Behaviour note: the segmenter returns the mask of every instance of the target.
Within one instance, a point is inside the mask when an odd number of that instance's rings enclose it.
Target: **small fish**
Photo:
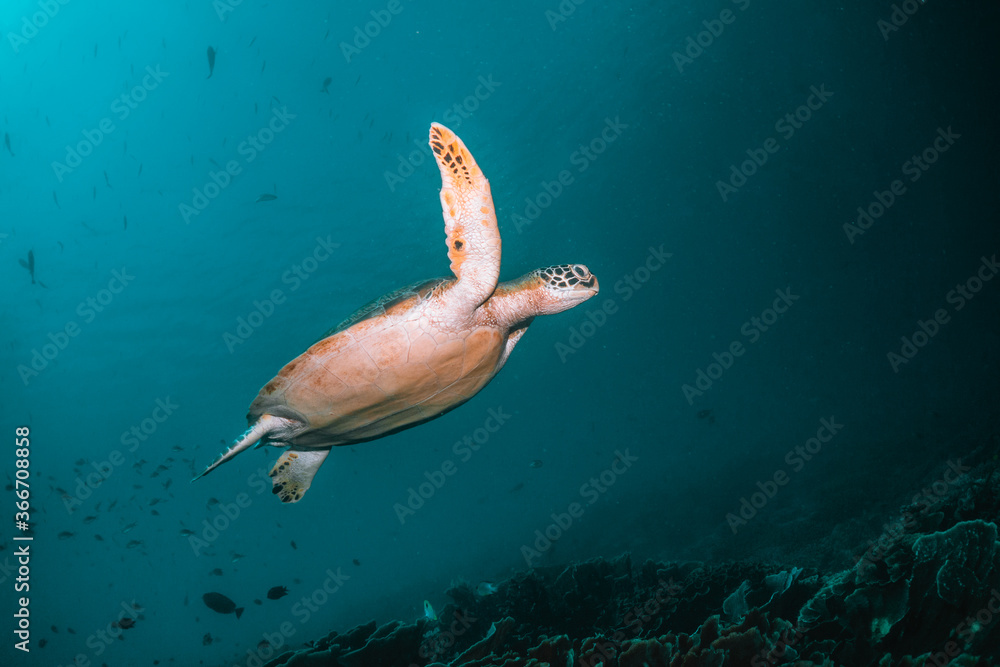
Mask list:
[[[257,606],[262,605],[262,601],[259,599],[254,599],[253,601]]]
[[[53,191],[53,198],[57,208],[61,208],[60,204],[59,204],[57,196],[56,191]]]
[[[73,537],[74,537],[75,533],[67,531],[63,531],[58,534],[58,539],[63,540],[69,539]]]
[[[253,46],[256,40],[256,36],[254,36],[251,41],[248,45],[248,47]]]
[[[101,535],[97,534],[94,535],[96,541],[104,541],[104,539]]]
[[[69,627],[67,627],[67,632],[70,634],[76,634],[76,632],[73,628]]]
[[[361,564],[360,560],[356,558],[354,558],[353,561],[352,561],[355,566],[360,566]]]
[[[207,50],[207,54],[209,69],[209,74],[206,78],[211,78],[214,71],[214,67],[216,55],[216,51],[210,45]]]
[[[103,173],[106,183],[107,187],[111,188],[112,187],[110,184],[109,178],[106,170],[104,170]]]
[[[268,193],[264,193],[257,198],[255,202],[256,203],[267,201],[272,201],[277,199],[276,195]]]
[[[212,644],[213,640],[212,635],[211,637],[210,633],[206,633],[203,637],[202,643],[205,646]]]
[[[322,86],[321,92],[329,94],[328,88],[332,81],[332,77],[327,76],[324,80]]]
[[[245,557],[244,555],[240,554],[234,552],[231,561],[232,562],[234,563]]]
[[[143,165],[144,164],[140,163],[137,176],[141,176],[141,174],[143,169]]]
[[[44,648],[47,644],[47,639],[43,638],[39,640],[39,648]]]
[[[283,586],[275,586],[270,589],[267,593],[267,598],[272,600],[276,600],[282,598],[288,594],[288,589]]]
[[[263,73],[266,66],[266,61],[267,60],[263,61],[262,66],[261,73]]]
[[[209,576],[223,576],[223,571],[219,568],[214,568],[209,574]]]
[[[116,627],[122,629],[122,630],[127,629],[134,627],[136,622],[134,618],[129,617],[125,617],[120,620],[111,623],[112,627]]]
[[[183,537],[189,537],[195,534],[194,531],[185,528],[180,530],[180,535]]]
[[[235,613],[238,620],[244,611],[244,607],[237,607],[235,603],[231,599],[226,596],[216,592],[211,592],[203,595],[203,601],[209,608],[218,613],[223,614]]]
[[[130,540],[126,546],[126,548],[131,549],[141,546],[143,545],[142,541],[136,540]]]
[[[437,616],[431,604],[428,600],[424,600],[424,616],[429,620],[434,621],[438,620]]]
[[[83,521],[86,524],[92,523],[94,521],[99,517],[91,515],[84,518]]]
[[[12,151],[10,141],[9,133],[5,133],[5,141],[4,139],[5,146],[8,151],[13,158],[15,155]]]
[[[127,534],[137,526],[137,522],[132,522],[121,529],[122,534]]]
[[[262,652],[266,649],[270,648],[271,644],[266,640],[263,640],[258,643],[257,648],[258,652]]]
[[[359,74],[358,78],[357,78],[355,83],[354,86],[357,86],[358,82],[360,81],[361,75]]]
[[[290,545],[293,549],[297,549],[297,546],[294,540],[293,539],[290,543]]]
[[[34,260],[33,251],[29,250],[26,262],[24,259],[19,259],[19,264],[23,267],[29,271],[32,280],[32,284],[35,284],[36,282],[34,270]]]
[[[124,230],[127,230],[127,226],[128,222],[127,219],[127,215],[123,215],[123,218]]]
[[[493,594],[498,591],[498,587],[493,583],[484,581],[479,584],[476,589],[477,595],[481,596],[485,596]]]
[[[57,633],[59,632],[57,626],[53,625],[50,628],[50,629],[53,633]]]
[[[536,460],[532,460],[529,464],[529,467],[534,468],[538,468],[542,467],[543,463],[543,461],[538,459],[534,459]]]

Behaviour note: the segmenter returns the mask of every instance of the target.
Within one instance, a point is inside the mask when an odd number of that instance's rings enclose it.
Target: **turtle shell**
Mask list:
[[[260,392],[249,408],[248,420],[252,424],[265,413],[294,420],[304,425],[278,443],[307,448],[319,448],[363,442],[419,424],[461,405],[486,385],[496,374],[508,333],[496,327],[474,324],[471,317],[455,323],[435,305],[455,281],[451,278],[440,278],[404,287],[367,304],[334,328],[331,332],[285,366]]]

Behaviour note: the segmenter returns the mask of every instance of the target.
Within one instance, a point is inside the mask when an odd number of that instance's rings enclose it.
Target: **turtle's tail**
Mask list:
[[[217,457],[215,461],[191,481],[195,481],[206,475],[217,467],[233,458],[240,453],[250,448],[261,440],[271,432],[280,426],[282,422],[288,421],[275,416],[265,414],[259,419],[231,446]]]

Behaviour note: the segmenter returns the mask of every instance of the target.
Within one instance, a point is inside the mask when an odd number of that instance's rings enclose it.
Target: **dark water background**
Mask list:
[[[3,283],[2,407],[9,441],[18,425],[31,426],[31,655],[13,650],[13,493],[7,492],[3,540],[4,664],[67,665],[79,654],[99,665],[232,664],[285,621],[296,629],[292,644],[369,620],[414,619],[454,581],[496,580],[525,567],[621,553],[664,559],[756,559],[839,569],[849,566],[900,507],[959,461],[996,452],[1000,282],[996,277],[998,195],[995,3],[928,1],[895,31],[879,29],[893,15],[892,3],[562,3],[510,2],[484,8],[465,3],[238,3],[83,3],[5,2],[0,16],[3,129],[10,141],[0,154],[0,279]],[[187,481],[245,427],[246,406],[279,368],[357,306],[400,285],[446,273],[437,170],[423,149],[431,121],[445,122],[462,137],[491,181],[504,245],[502,280],[551,263],[584,262],[601,279],[602,295],[573,311],[537,320],[502,373],[475,399],[444,418],[376,443],[334,450],[303,502],[283,507],[262,483],[276,452],[248,452],[192,486]],[[456,472],[401,521],[397,507],[450,460]],[[844,229],[887,190],[903,192],[861,235]],[[99,638],[134,599],[145,611],[123,641]],[[214,613],[200,601],[207,591],[220,591],[247,609],[240,620]],[[547,548],[537,537],[576,501],[584,512]],[[905,364],[890,361],[940,308],[940,323]],[[331,572],[340,588],[312,610],[301,601],[323,587]],[[357,52],[344,51],[377,17],[385,24]],[[216,192],[209,185],[230,160],[240,172]],[[825,443],[809,442],[825,420],[842,426]],[[278,130],[255,150],[243,143],[269,125]],[[733,168],[753,173],[722,197]],[[485,440],[491,409],[510,416]],[[762,506],[736,525],[743,499]],[[111,474],[94,490],[85,485],[97,468]],[[453,446],[467,437],[484,440],[477,452]],[[278,602],[264,596],[278,584],[292,591]],[[927,170],[906,164],[929,148]],[[700,370],[716,378],[692,395]],[[8,446],[3,473],[14,476],[14,454]],[[23,265],[33,252],[36,285]],[[207,46],[218,52],[208,79]]]

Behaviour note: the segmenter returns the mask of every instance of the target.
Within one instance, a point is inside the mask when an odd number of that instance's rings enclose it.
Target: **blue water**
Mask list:
[[[988,44],[997,9],[969,2],[921,4],[893,31],[891,2],[768,6],[756,1],[695,3],[510,2],[484,8],[465,3],[374,2],[58,3],[7,1],[0,12],[3,131],[10,142],[0,149],[0,272],[3,320],[2,406],[8,442],[17,426],[30,426],[30,592],[15,592],[14,494],[6,491],[0,578],[6,600],[1,663],[23,665],[246,664],[246,651],[287,622],[290,646],[370,620],[415,619],[455,581],[495,581],[525,568],[632,551],[636,558],[769,560],[838,570],[849,566],[899,507],[962,458],[989,459],[996,447],[1000,305],[995,54]],[[284,506],[269,493],[273,448],[242,454],[195,484],[188,481],[246,428],[246,407],[275,372],[359,306],[404,284],[447,274],[437,170],[425,147],[430,122],[444,122],[462,138],[491,182],[503,243],[502,281],[549,264],[584,263],[600,279],[602,294],[570,312],[537,319],[500,375],[472,401],[440,419],[373,443],[335,449],[302,502]],[[30,597],[30,654],[14,649],[14,598]],[[246,609],[240,619],[207,609],[201,595],[214,590]],[[120,641],[111,627],[133,603],[144,611]],[[8,445],[3,474],[12,481],[17,459]],[[276,602],[265,593],[280,584],[291,592]]]

